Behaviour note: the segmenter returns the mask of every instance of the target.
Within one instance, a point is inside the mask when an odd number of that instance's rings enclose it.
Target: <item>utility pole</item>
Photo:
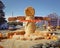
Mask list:
[[[12,18],[13,16],[13,10],[12,12]]]

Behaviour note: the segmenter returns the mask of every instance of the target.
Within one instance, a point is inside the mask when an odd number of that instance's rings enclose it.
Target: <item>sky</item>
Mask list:
[[[5,5],[5,10],[4,8],[5,14],[5,15],[7,18],[12,16],[12,12],[13,14],[13,16],[25,16],[24,9],[25,11],[25,8],[29,7],[27,6],[32,6],[35,10],[35,16],[46,16],[51,13],[55,12],[56,13],[60,16],[60,0],[1,0]]]

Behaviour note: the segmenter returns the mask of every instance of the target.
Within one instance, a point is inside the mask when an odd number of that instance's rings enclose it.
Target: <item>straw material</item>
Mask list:
[[[25,26],[25,30],[26,34],[31,34],[35,32],[36,27],[34,22],[26,22]],[[34,16],[28,16],[27,15],[26,20],[34,20]]]

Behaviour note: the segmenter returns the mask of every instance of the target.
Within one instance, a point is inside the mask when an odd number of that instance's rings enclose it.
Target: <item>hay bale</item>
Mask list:
[[[25,30],[17,30],[13,32],[17,33],[15,34],[18,35],[24,35],[25,34]]]

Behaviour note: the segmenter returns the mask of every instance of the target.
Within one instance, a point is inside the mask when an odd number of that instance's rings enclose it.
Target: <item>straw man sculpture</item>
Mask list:
[[[27,21],[25,25],[25,35],[29,35],[34,33],[36,29],[36,27],[35,22],[32,21],[36,18],[34,16],[35,12],[34,8],[30,7],[26,8],[25,11],[26,16],[25,20],[27,20]]]

